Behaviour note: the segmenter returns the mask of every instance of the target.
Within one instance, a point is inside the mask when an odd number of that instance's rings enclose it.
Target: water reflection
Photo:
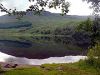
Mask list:
[[[27,37],[29,38],[21,37],[17,37],[17,41],[14,37],[13,40],[5,39],[7,40],[2,39],[4,40],[0,40],[0,52],[7,53],[5,54],[11,55],[17,57],[23,57],[31,59],[43,59],[51,57],[59,57],[68,56],[73,55],[71,56],[84,55],[82,56],[86,55],[87,52],[85,48],[84,47],[80,47],[76,44],[75,43],[73,38],[69,37],[61,36],[62,37],[54,36],[52,37],[48,36],[50,37],[46,36],[38,36],[33,37]]]
[[[0,55],[1,59],[0,57],[0,62],[12,63],[16,64],[14,63],[19,64],[23,64],[36,65],[46,64],[49,63],[49,64],[56,63],[71,63],[79,61],[80,59],[84,59],[87,57],[85,56],[71,56],[57,57],[52,57],[45,59],[34,59],[22,58],[16,57],[2,53],[0,51]]]
[[[28,48],[32,46],[32,44],[27,41],[27,42],[16,41],[8,40],[0,40],[0,46],[13,47],[26,48]]]

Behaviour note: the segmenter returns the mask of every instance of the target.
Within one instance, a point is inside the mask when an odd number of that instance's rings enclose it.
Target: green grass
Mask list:
[[[5,75],[100,75],[99,69],[100,71],[100,69],[95,68],[86,64],[84,61],[81,61],[77,63],[63,64],[45,64],[40,66],[29,68],[19,68],[8,71],[3,74]]]

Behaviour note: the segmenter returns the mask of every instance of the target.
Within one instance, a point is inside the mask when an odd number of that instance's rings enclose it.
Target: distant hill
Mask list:
[[[46,11],[45,11],[40,14],[42,15],[35,15],[31,12],[26,13],[28,14],[23,18],[30,17],[34,20],[38,19],[38,21],[41,20],[41,19],[46,21],[47,20],[51,21],[54,20],[81,20],[88,19],[86,18],[91,16],[85,16],[71,15],[66,15],[62,16],[58,13],[53,13]]]
[[[53,33],[55,29],[60,28],[62,28],[68,26],[72,26],[72,27],[76,25],[77,25],[77,23],[81,21],[85,20],[90,16],[85,16],[69,15],[61,16],[61,15],[57,13],[53,13],[46,11],[44,12],[42,12],[41,15],[34,15],[34,14],[33,12],[29,12],[21,19],[23,20],[17,20],[15,16],[11,16],[7,15],[0,16],[0,27],[1,31],[6,33],[7,32],[8,34],[8,30],[2,30],[5,29],[11,29],[9,31],[10,33],[15,31],[16,32],[21,32],[25,31],[23,32],[34,33],[40,33],[38,34],[49,31],[52,33]],[[11,30],[12,28],[17,28],[12,30],[14,31]],[[29,23],[24,23],[27,22]],[[90,18],[92,18],[91,16]],[[29,28],[26,28],[27,27]]]
[[[69,15],[61,16],[61,15],[57,13],[53,13],[46,11],[45,11],[40,14],[42,15],[34,15],[33,12],[28,12],[26,16],[24,16],[24,19],[28,21],[29,19],[27,18],[30,18],[32,22],[33,21],[37,21],[38,18],[38,22],[40,20],[41,22],[41,18],[43,20],[50,20],[48,21],[53,20],[60,20],[58,19],[63,20],[72,20],[70,19],[75,20],[83,20],[87,18],[88,17],[90,16],[81,16],[73,15]],[[0,23],[14,22],[18,21],[17,20],[15,16],[3,15],[4,16],[0,16]]]

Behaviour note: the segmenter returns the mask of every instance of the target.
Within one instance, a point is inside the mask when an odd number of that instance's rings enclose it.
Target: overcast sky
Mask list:
[[[90,4],[85,3],[87,2],[82,2],[82,0],[67,0],[65,1],[69,1],[71,5],[69,8],[69,10],[70,10],[68,14],[71,15],[91,15],[92,13],[92,9],[89,8],[89,6]],[[7,9],[8,7],[14,9],[15,7],[19,10],[23,10],[27,9],[30,4],[28,1],[29,0],[6,0],[5,2],[1,2],[5,5],[3,6],[6,6]],[[59,13],[60,11],[61,10],[50,9],[46,8],[48,12],[49,11],[56,13]],[[6,13],[1,13],[0,11],[0,15],[4,15]]]

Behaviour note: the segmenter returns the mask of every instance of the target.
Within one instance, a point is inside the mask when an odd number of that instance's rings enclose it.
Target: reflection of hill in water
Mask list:
[[[10,40],[0,40],[0,46],[15,47],[22,48],[28,48],[32,46],[31,43],[27,42],[14,41]]]
[[[65,37],[67,38],[63,37],[62,38],[58,37],[60,38],[48,37],[31,37],[31,40],[27,41],[25,41],[26,40],[28,40],[24,38],[24,41],[24,42],[20,42],[23,41],[23,40],[19,41],[5,40],[1,40],[0,43],[0,51],[7,54],[18,57],[24,57],[34,59],[39,58],[39,59],[51,57],[67,56],[70,55],[84,55],[86,54],[86,50],[80,50],[81,48],[79,46],[75,45],[71,38]]]

